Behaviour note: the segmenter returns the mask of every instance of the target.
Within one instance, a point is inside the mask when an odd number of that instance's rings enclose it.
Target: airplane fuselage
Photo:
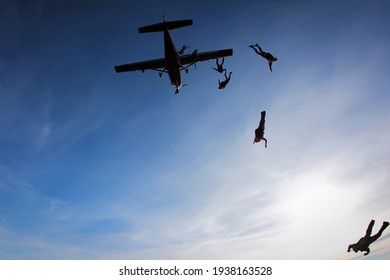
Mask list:
[[[164,52],[166,63],[166,69],[168,73],[171,83],[176,89],[178,93],[178,91],[182,85],[180,69],[181,68],[180,61],[178,54],[174,45],[171,37],[167,27],[165,25],[164,32]]]

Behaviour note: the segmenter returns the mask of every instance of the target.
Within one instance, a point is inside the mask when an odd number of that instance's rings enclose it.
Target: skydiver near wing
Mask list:
[[[229,82],[231,77],[231,74],[234,72],[230,72],[229,75],[230,76],[227,76],[227,72],[225,68],[225,75],[224,73],[225,79],[225,80],[221,82],[218,78],[218,81],[219,85],[218,89],[224,89]]]
[[[253,143],[253,144],[256,143],[260,142],[262,140],[266,141],[265,142],[265,147],[267,147],[267,140],[265,137],[264,139],[265,121],[266,111],[262,111],[261,114],[261,119],[258,127],[255,131],[255,137]]]
[[[182,55],[186,49],[191,48],[189,46],[183,45],[180,51],[177,51],[178,56],[179,55]]]
[[[278,60],[277,57],[275,57],[271,54],[267,52],[264,52],[261,47],[257,44],[255,45],[250,45],[249,47],[253,49],[256,53],[268,60],[269,68],[272,73],[272,63]],[[257,47],[258,49],[254,48]]]
[[[215,70],[220,73],[222,73],[227,70],[223,68],[224,61],[224,57],[222,57],[222,61],[220,65],[219,63],[219,59],[217,57],[216,62],[217,68],[211,67]]]
[[[365,251],[367,252],[363,255],[368,255],[370,252],[369,245],[378,239],[386,228],[389,226],[389,222],[385,221],[383,222],[382,226],[378,232],[378,233],[372,236],[369,235],[371,235],[373,226],[375,222],[376,221],[372,220],[371,221],[366,231],[366,235],[360,239],[357,243],[349,245],[347,252],[350,252],[351,248],[356,253],[359,251]]]

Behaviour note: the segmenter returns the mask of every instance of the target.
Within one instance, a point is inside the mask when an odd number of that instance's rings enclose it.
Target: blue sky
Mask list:
[[[362,237],[370,220],[376,219],[375,232],[384,220],[390,220],[390,134],[389,59],[390,35],[388,30],[390,6],[387,1],[190,1],[34,1],[5,1],[0,2],[0,199],[0,259],[339,259],[360,258],[362,254],[346,253],[347,246]],[[160,22],[165,10],[168,20],[193,19],[194,25],[170,32],[178,49],[184,44],[191,46],[188,52],[232,48],[235,55],[224,60],[226,69],[233,72],[231,81],[224,90],[218,90],[219,73],[211,69],[215,61],[202,62],[182,76],[185,86],[176,96],[167,76],[159,78],[157,72],[115,74],[114,65],[163,57],[162,33],[138,34],[137,27]],[[379,240],[370,246],[372,253],[363,259],[390,259],[390,232],[388,228]],[[255,130],[262,110],[267,110],[265,138],[269,141],[267,150],[262,143],[252,145]],[[271,73],[265,60],[255,54],[248,46],[255,43],[278,57]]]

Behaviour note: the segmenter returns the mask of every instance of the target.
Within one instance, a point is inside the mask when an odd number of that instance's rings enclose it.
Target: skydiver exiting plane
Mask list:
[[[253,45],[248,46],[253,49],[256,53],[268,60],[269,68],[272,73],[272,63],[278,60],[277,57],[275,57],[271,54],[267,52],[264,52],[261,47],[257,44]],[[254,48],[257,47],[258,49]]]
[[[191,48],[189,46],[183,45],[180,51],[177,51],[178,56],[179,55],[182,55],[186,49]]]
[[[264,139],[265,121],[266,111],[262,111],[261,114],[261,119],[258,127],[255,131],[255,137],[253,143],[253,144],[256,143],[260,142],[262,140],[266,141],[265,142],[265,146],[267,149],[267,140],[265,137]]]
[[[366,231],[366,235],[359,240],[356,244],[353,244],[349,245],[347,253],[348,251],[349,253],[352,248],[355,253],[359,251],[365,251],[367,252],[363,255],[368,255],[370,252],[369,245],[378,239],[386,228],[389,226],[389,222],[385,221],[383,222],[382,226],[378,232],[378,233],[372,236],[370,236],[372,232],[372,229],[374,225],[375,221],[373,220],[372,219]]]
[[[219,64],[219,61],[217,57],[216,62],[217,68],[212,67],[213,69],[220,73],[222,73],[227,70],[223,68],[224,61],[224,57],[223,56],[221,64]]]
[[[166,21],[165,16],[163,22],[158,23],[137,28],[139,33],[159,32],[163,32],[164,36],[164,57],[158,59],[148,60],[114,66],[114,68],[117,73],[140,70],[143,71],[149,70],[158,71],[161,77],[163,73],[167,73],[169,78],[170,82],[176,90],[175,94],[178,93],[180,88],[183,86],[181,74],[182,70],[188,72],[188,67],[194,65],[196,69],[196,63],[220,57],[233,56],[233,49],[225,49],[206,52],[199,52],[196,50],[191,54],[179,56],[177,50],[174,45],[172,38],[169,31],[175,29],[192,25],[193,23],[191,19],[184,20]],[[187,46],[183,46],[182,50],[185,50]]]
[[[230,72],[229,75],[230,76],[227,76],[227,72],[225,68],[225,74],[224,72],[225,79],[226,80],[221,82],[218,78],[218,81],[219,85],[218,89],[224,89],[229,82],[231,77],[231,74],[234,72]]]

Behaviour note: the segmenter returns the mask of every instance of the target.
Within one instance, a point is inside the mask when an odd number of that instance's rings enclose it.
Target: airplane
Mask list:
[[[114,67],[117,73],[131,71],[135,71],[139,70],[143,72],[146,70],[152,70],[160,72],[159,75],[161,77],[163,73],[168,73],[171,83],[176,90],[174,94],[179,94],[179,90],[182,86],[181,71],[184,70],[188,73],[188,68],[198,62],[222,57],[233,56],[233,49],[227,49],[198,53],[196,49],[192,54],[183,55],[179,55],[175,47],[169,31],[170,30],[187,26],[194,24],[192,20],[188,20],[166,21],[165,15],[163,18],[163,22],[138,28],[139,33],[158,32],[164,32],[164,58],[150,60],[128,64],[118,65]]]

